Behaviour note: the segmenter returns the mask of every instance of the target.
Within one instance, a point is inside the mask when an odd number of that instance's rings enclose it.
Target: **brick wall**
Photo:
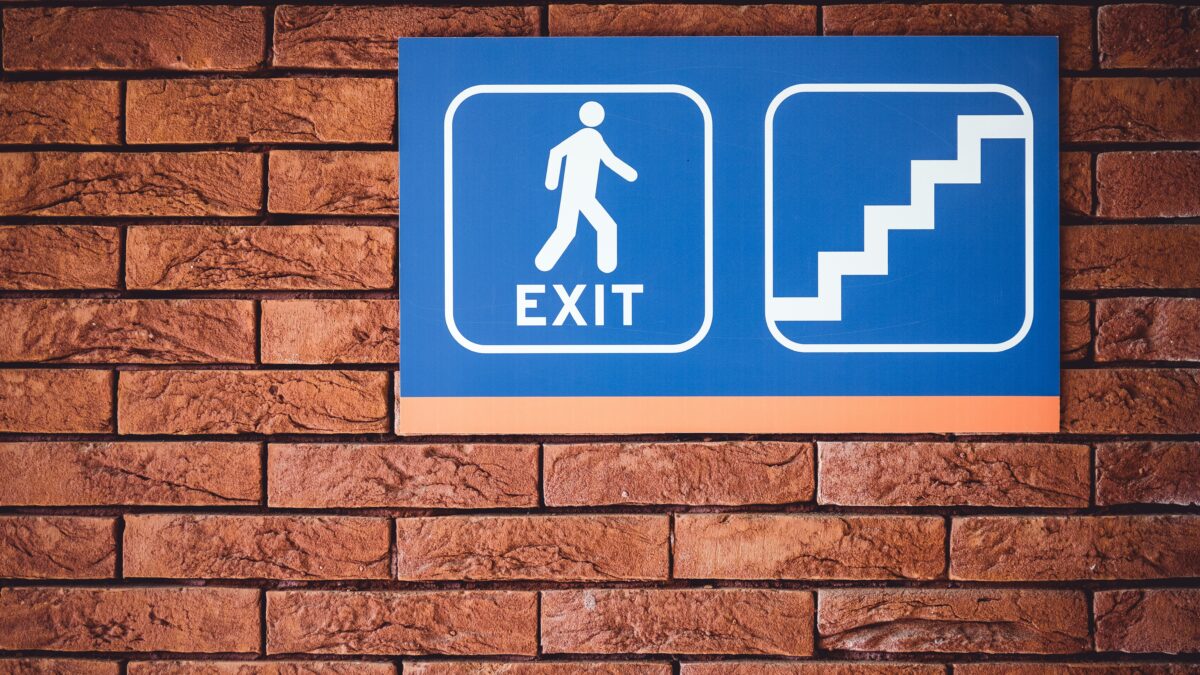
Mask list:
[[[722,675],[949,673],[1170,673],[1200,672],[1200,6],[1165,5],[486,6],[478,7],[240,5],[122,6],[4,1],[0,88],[0,594],[0,672],[156,675],[162,673],[570,673]],[[391,390],[396,358],[395,36],[667,34],[1056,34],[1062,46],[1063,432],[1048,436],[701,438],[629,439],[545,438],[402,441],[394,435]]]

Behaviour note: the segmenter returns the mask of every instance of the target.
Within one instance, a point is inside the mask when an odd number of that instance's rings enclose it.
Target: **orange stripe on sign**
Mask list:
[[[817,397],[409,397],[397,399],[397,433],[407,435],[505,434],[772,433],[1058,432],[1059,428],[1059,398],[1055,396],[861,396]]]

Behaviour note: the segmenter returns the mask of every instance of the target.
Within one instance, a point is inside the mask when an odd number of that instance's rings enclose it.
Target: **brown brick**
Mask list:
[[[754,589],[699,589],[677,590],[636,589],[581,589],[542,591],[541,642],[545,653],[584,653],[757,654],[807,656],[812,654],[813,595],[805,591]]]
[[[259,613],[259,591],[255,589],[203,588],[0,588],[0,649],[15,650],[173,652],[205,653],[220,652],[257,652],[260,640]]]
[[[816,33],[816,8],[812,6],[798,6],[782,4],[766,4],[739,6],[712,4],[638,4],[630,5],[608,4],[601,5],[562,4],[549,6],[549,30],[551,35],[561,36],[612,35],[811,35]]]
[[[371,654],[534,655],[537,647],[537,601],[535,593],[519,591],[349,592],[327,591],[275,591],[267,593],[267,650],[269,654],[295,652],[331,654]]]
[[[333,7],[284,5],[275,10],[274,65],[305,68],[337,68],[395,70],[397,63],[397,37],[438,37],[536,35],[539,30],[539,9],[535,7],[389,7],[355,6]]]
[[[1060,152],[1060,202],[1063,213],[1071,215],[1087,215],[1092,213],[1092,183],[1091,154],[1086,152]]]
[[[1096,651],[1184,653],[1200,653],[1200,589],[1161,589],[1096,591],[1094,601],[1096,620]]]
[[[930,579],[939,577],[945,570],[945,529],[942,517],[782,515],[771,514],[680,514],[675,517],[674,546],[674,574],[675,578],[732,579]]]
[[[1200,141],[1200,115],[1195,114],[1200,105],[1200,78],[1125,78],[1070,78],[1063,80],[1061,103],[1063,114],[1062,139],[1068,141],[1084,142],[1091,141],[1138,142],[1151,141]]]
[[[614,580],[664,580],[668,577],[669,519],[666,515],[568,515],[564,516],[493,516],[400,518],[396,520],[397,575],[400,580],[542,580],[565,581]]]
[[[682,664],[681,675],[945,675],[946,671],[945,665],[937,664],[863,662],[784,662],[727,661],[723,662],[688,663]]]
[[[497,444],[389,445],[335,444],[271,444],[268,449],[268,503],[273,507],[296,508],[366,508],[371,507],[468,508],[532,507],[538,504],[537,446]]]
[[[1194,188],[1200,181],[1200,151],[1104,152],[1098,155],[1096,173],[1098,204],[1097,215],[1113,218],[1169,217],[1187,217],[1200,215],[1200,191]]]
[[[1060,314],[1061,328],[1061,356],[1064,361],[1078,361],[1086,358],[1090,353],[1092,338],[1092,325],[1091,306],[1088,301],[1078,300],[1064,300],[1061,305]]]
[[[389,519],[333,516],[244,516],[152,514],[125,516],[123,573],[128,577],[189,578],[346,579],[389,579]]]
[[[1072,433],[1095,433],[1132,434],[1139,433],[1184,434],[1200,432],[1200,370],[1172,369],[1089,369],[1063,371],[1063,429]]]
[[[1200,323],[1200,299],[1147,297],[1102,299],[1097,301],[1097,327],[1096,360],[1101,361],[1200,361],[1200,331],[1195,330]]]
[[[115,522],[114,518],[96,518],[69,516],[2,516],[0,520],[0,577],[11,578],[66,579],[89,579],[110,578],[114,576],[116,563]]]
[[[260,499],[260,445],[256,443],[183,442],[179,443],[145,442],[96,443],[54,442],[50,443],[0,443],[0,506],[37,506],[168,505],[189,506],[257,504]]]
[[[670,663],[599,662],[593,663],[575,661],[567,662],[511,662],[451,661],[433,662],[405,662],[403,668],[404,675],[556,675],[564,673],[571,675],[668,675],[672,672]]]
[[[131,661],[128,665],[128,675],[335,675],[396,675],[397,671],[394,664],[379,662],[319,661]]]
[[[118,229],[111,227],[46,225],[42,226],[0,226],[0,289],[10,290],[107,289],[117,287],[121,243]]]
[[[820,591],[817,627],[821,646],[826,649],[857,651],[966,653],[1072,653],[1086,650],[1090,643],[1086,598],[1081,591],[1006,590],[842,589]]]
[[[1163,4],[1117,4],[1100,7],[1098,13],[1098,40],[1100,63],[1103,68],[1200,68],[1200,7]]]
[[[1200,444],[1176,442],[1146,442],[1101,443],[1096,447],[1096,501],[1098,505],[1131,504],[1151,503],[1156,504],[1200,505]]]
[[[233,216],[258,214],[262,201],[261,155],[250,153],[216,152],[179,153],[174,152],[126,153],[17,152],[0,154],[0,174],[7,177],[0,185],[0,215],[80,216]]]
[[[74,81],[25,82],[0,82],[0,143],[51,143],[114,144],[120,142],[119,119],[119,84],[114,81]]]
[[[1059,37],[1061,67],[1068,70],[1086,70],[1092,67],[1092,22],[1089,7],[1039,4],[1025,5],[940,3],[919,5],[899,4],[876,4],[833,5],[825,7],[824,16],[824,34],[875,35],[1055,35]]]
[[[1090,501],[1089,450],[1085,445],[1006,443],[968,443],[824,442],[819,444],[819,503],[859,506],[922,506],[1061,507],[1086,507]]]
[[[313,143],[392,142],[395,122],[395,84],[393,80],[377,78],[292,78],[288,79],[164,80],[135,80],[128,83],[127,139],[131,143]]]
[[[130,288],[161,290],[334,290],[387,289],[395,284],[396,230],[386,226],[297,225],[293,226],[141,226],[129,228],[127,247],[127,283]]]
[[[777,504],[812,500],[814,487],[812,444],[772,442],[667,443],[595,443],[545,446],[545,501],[554,506],[624,504],[680,504],[703,505]]]
[[[19,300],[0,300],[0,315],[6,323],[7,339],[0,344],[0,361],[90,363],[118,362],[137,363],[253,363],[255,359],[255,314],[253,302],[233,300],[102,300],[80,299],[23,299]]]
[[[396,363],[398,358],[398,303],[394,300],[280,300],[262,302],[262,359],[264,363],[305,364],[367,363]]]
[[[89,370],[8,369],[0,371],[0,431],[22,433],[100,433],[112,431],[112,372],[103,370]]]
[[[274,213],[341,215],[396,215],[398,206],[397,157],[395,152],[334,151],[277,151],[270,154],[268,209]]]
[[[8,9],[4,11],[4,68],[11,70],[129,70],[152,69],[232,71],[253,69],[262,62],[264,52],[265,18],[261,7],[203,6],[171,6],[167,7],[76,7]]]
[[[1055,663],[988,663],[954,664],[954,675],[1194,675],[1200,671],[1200,666],[1181,664],[1147,663],[1143,662],[1125,663],[1077,663],[1073,664]]]
[[[1147,579],[1200,576],[1200,518],[1189,516],[1065,516],[1061,517],[981,517],[955,518],[951,532],[951,578],[982,581],[1007,581]]]
[[[121,665],[116,661],[103,661],[93,660],[56,658],[52,659],[40,658],[6,659],[0,658],[0,671],[12,675],[61,675],[65,673],[72,675],[119,675]]]
[[[1200,227],[1163,225],[1070,226],[1063,228],[1063,244],[1062,271],[1064,288],[1075,290],[1119,289],[1124,288],[1200,288],[1200,256],[1180,255],[1181,251],[1200,250]]]

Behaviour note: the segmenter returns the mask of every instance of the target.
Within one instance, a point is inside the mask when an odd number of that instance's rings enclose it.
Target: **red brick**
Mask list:
[[[1087,507],[1090,493],[1089,448],[1083,445],[1015,443],[970,443],[824,442],[819,444],[819,503],[859,506],[908,506]]]
[[[1113,218],[1172,217],[1187,217],[1200,215],[1200,191],[1194,188],[1200,181],[1200,151],[1104,152],[1098,155],[1096,173],[1099,216]]]
[[[918,5],[902,4],[873,4],[835,5],[825,7],[824,14],[824,34],[875,35],[1055,35],[1059,37],[1061,67],[1068,70],[1087,70],[1093,65],[1091,15],[1088,7],[1043,4],[1021,5],[951,3]]]
[[[0,300],[0,316],[6,320],[8,337],[0,346],[0,361],[27,362],[106,363],[111,362],[142,363],[252,363],[255,359],[255,311],[252,301],[220,300],[101,300],[79,299],[27,299],[23,300]]]
[[[392,142],[395,123],[395,84],[393,80],[374,78],[293,78],[287,79],[157,80],[135,80],[128,83],[127,139],[131,143],[313,143]]]
[[[1001,653],[1026,653],[1049,654],[1082,652],[1090,646],[1087,606],[1083,593],[1071,591],[1007,590],[842,589],[820,591],[817,627],[821,646],[825,649],[880,652]]]
[[[398,207],[397,156],[395,152],[333,151],[277,151],[270,154],[268,209],[274,213],[341,215],[396,215]]]
[[[0,443],[0,506],[41,506],[166,505],[189,506],[258,504],[260,498],[260,445],[256,443],[183,442],[179,443],[146,442],[90,443],[70,442]]]
[[[1063,80],[1061,105],[1063,112],[1063,125],[1061,132],[1063,140],[1079,142],[1098,141],[1129,142],[1164,141],[1200,141],[1200,115],[1195,114],[1200,105],[1200,78],[1126,78],[1071,78]]]
[[[1060,311],[1061,331],[1061,356],[1064,361],[1076,361],[1084,359],[1089,355],[1091,349],[1092,335],[1092,325],[1091,306],[1088,301],[1078,300],[1064,300],[1061,305]]]
[[[394,664],[379,662],[323,661],[206,661],[132,661],[128,664],[127,675],[336,675],[396,675],[397,671]]]
[[[1096,620],[1096,651],[1183,653],[1200,653],[1200,589],[1161,589],[1096,591],[1094,601]]]
[[[250,153],[216,152],[179,153],[174,152],[126,153],[15,152],[0,154],[0,174],[7,177],[0,185],[0,215],[75,216],[235,216],[258,214],[262,200],[262,155]]]
[[[1174,369],[1091,369],[1087,370],[1067,370],[1063,372],[1063,429],[1072,433],[1136,434],[1140,433],[1183,434],[1200,432],[1200,370]]]
[[[372,507],[463,508],[533,507],[538,504],[537,445],[473,444],[412,445],[312,444],[271,444],[268,449],[268,503],[273,507],[300,508],[367,508]]]
[[[798,6],[783,4],[766,4],[739,6],[712,4],[640,4],[629,5],[609,4],[600,5],[560,4],[549,6],[549,33],[556,36],[617,35],[651,36],[656,35],[811,35],[816,33],[816,8],[812,6]]]
[[[0,577],[10,578],[65,579],[89,579],[110,578],[114,576],[116,563],[115,522],[114,518],[96,518],[69,516],[1,516],[0,521]]]
[[[540,580],[563,581],[626,580],[664,580],[668,577],[669,520],[668,516],[569,515],[565,516],[505,516],[400,518],[396,520],[397,564],[398,578],[402,580]]]
[[[0,671],[12,675],[60,675],[67,673],[74,675],[119,675],[121,665],[115,661],[103,661],[93,660],[56,658],[52,659],[42,658],[4,659],[0,658]]]
[[[121,243],[118,229],[110,227],[45,225],[39,226],[0,226],[0,290],[110,289],[117,287]]]
[[[100,433],[112,431],[112,372],[102,370],[89,370],[9,369],[0,371],[0,432],[33,433]]]
[[[893,662],[834,662],[830,661],[814,662],[724,661],[720,662],[686,663],[682,665],[681,675],[945,675],[946,667],[940,664],[897,663]]]
[[[232,71],[253,69],[262,62],[264,52],[265,18],[261,7],[203,6],[172,6],[168,7],[73,7],[4,9],[4,68],[8,70],[131,70],[152,69]]]
[[[134,289],[171,290],[358,290],[391,288],[395,283],[396,228],[383,226],[297,225],[293,226],[141,226],[129,228],[127,245],[127,285]]]
[[[565,662],[495,662],[473,661],[444,661],[438,662],[421,661],[417,662],[405,662],[403,668],[404,675],[556,675],[562,673],[573,675],[670,675],[672,669],[669,663],[600,662],[590,663],[577,661]]]
[[[1200,250],[1200,226],[1147,225],[1070,226],[1063,228],[1063,243],[1062,272],[1064,288],[1075,290],[1138,288],[1185,288],[1200,287],[1200,256],[1179,255],[1179,251]]]
[[[537,602],[535,593],[518,591],[350,592],[328,591],[269,591],[267,595],[267,650],[269,654],[290,653],[411,655],[426,654],[475,655],[534,655],[537,647]]]
[[[680,514],[675,517],[673,573],[676,578],[722,579],[932,579],[941,576],[945,569],[945,530],[942,517],[785,515],[767,514]]]
[[[1100,7],[1098,11],[1098,43],[1101,68],[1200,68],[1200,7],[1163,4],[1115,4]]]
[[[304,68],[334,68],[396,70],[397,37],[431,37],[536,35],[539,30],[539,9],[535,7],[431,7],[412,6],[392,7],[357,6],[329,7],[284,5],[275,10],[273,65]]]
[[[1131,504],[1147,503],[1158,504],[1200,505],[1200,443],[1146,442],[1103,443],[1096,446],[1096,501],[1098,505]]]
[[[664,443],[595,443],[545,446],[545,501],[554,506],[628,504],[680,504],[703,505],[777,504],[812,500],[814,487],[812,444],[771,442]]]
[[[119,84],[114,81],[69,81],[7,82],[0,83],[0,143],[51,143],[114,144],[120,142],[119,117]]]
[[[1200,666],[1180,664],[1147,663],[1143,662],[1102,664],[1098,663],[1020,663],[1005,662],[1001,663],[988,663],[954,664],[954,675],[1194,675],[1200,671]]]
[[[812,654],[813,595],[805,591],[753,589],[699,589],[677,590],[638,589],[543,590],[541,614],[541,643],[545,653],[628,654],[754,654],[808,656]]]
[[[0,588],[0,650],[30,650],[122,652],[148,652],[165,651],[199,653],[228,652],[256,652],[260,643],[259,591],[255,589],[205,588]]]
[[[950,546],[951,578],[980,581],[1021,581],[1147,579],[1200,576],[1200,518],[1189,516],[1063,516],[1059,517],[980,517],[956,518],[952,524]]]
[[[1061,152],[1059,157],[1060,163],[1060,205],[1064,214],[1075,215],[1087,215],[1092,213],[1093,205],[1091,154],[1086,152]]]
[[[271,300],[262,302],[262,360],[266,363],[305,364],[365,363],[396,363],[398,358],[398,302],[393,300]]]
[[[1097,301],[1097,327],[1096,360],[1102,361],[1200,361],[1200,331],[1195,330],[1200,323],[1200,298],[1104,298]]]

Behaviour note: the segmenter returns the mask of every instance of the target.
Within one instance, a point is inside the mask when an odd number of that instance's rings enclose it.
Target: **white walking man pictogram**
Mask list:
[[[550,150],[545,185],[548,190],[559,189],[560,169],[562,173],[562,189],[556,228],[535,258],[535,266],[543,272],[553,268],[575,237],[579,218],[581,213],[597,232],[597,265],[601,272],[612,273],[617,267],[617,224],[599,202],[596,197],[599,168],[601,163],[630,183],[637,179],[637,171],[614,155],[597,129],[604,119],[604,109],[598,102],[588,101],[579,108],[579,119],[585,126]]]

